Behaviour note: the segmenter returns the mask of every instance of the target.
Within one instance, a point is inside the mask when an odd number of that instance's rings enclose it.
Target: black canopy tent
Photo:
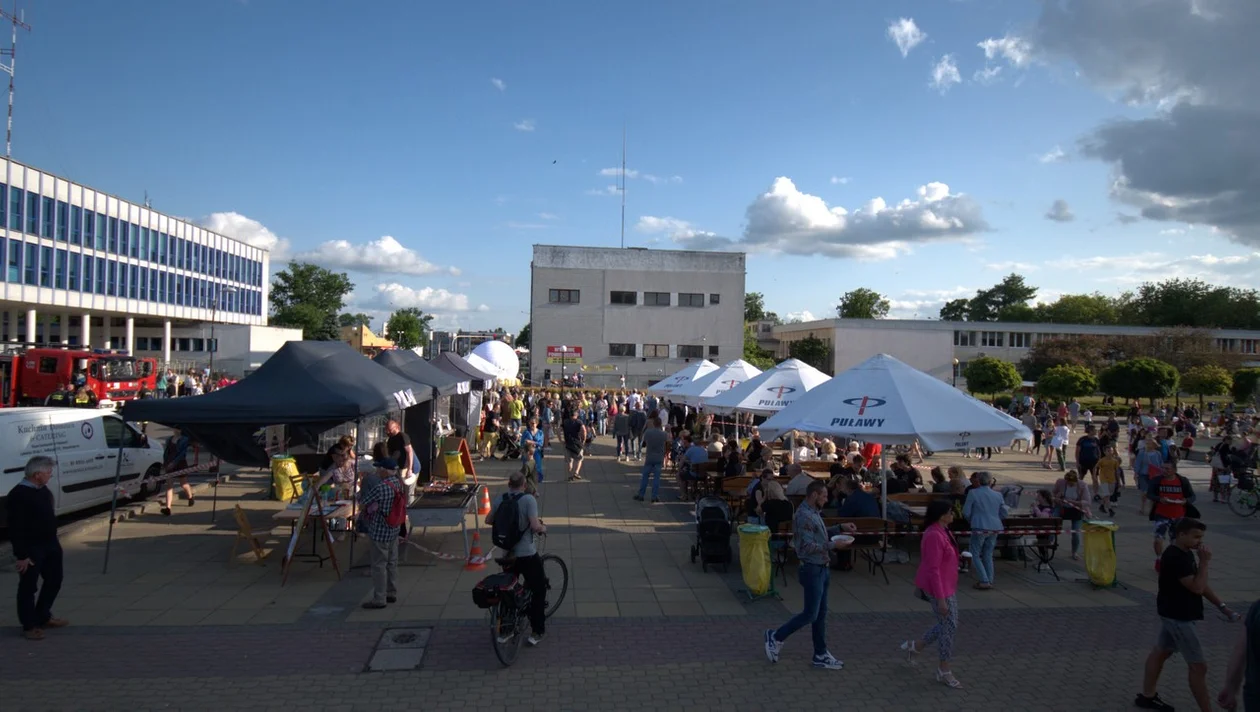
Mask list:
[[[269,456],[256,433],[265,426],[286,425],[290,439],[314,444],[321,432],[350,421],[395,410],[402,410],[433,397],[432,389],[417,389],[415,382],[369,360],[343,342],[305,341],[287,343],[253,373],[231,386],[205,395],[175,399],[151,399],[130,401],[124,404],[121,415],[128,421],[150,421],[179,427],[220,459],[240,465],[269,466]]]
[[[429,391],[434,395],[404,411],[403,429],[413,442],[415,451],[421,462],[421,472],[432,474],[437,438],[435,434],[434,406],[442,397],[468,393],[470,389],[470,379],[452,375],[423,360],[410,350],[386,350],[374,357],[375,362],[395,373],[417,384],[417,391]]]
[[[443,352],[434,357],[431,363],[436,367],[453,376],[470,380],[471,392],[452,398],[450,413],[451,423],[460,432],[461,436],[473,438],[474,443],[477,435],[476,430],[479,424],[484,391],[491,390],[495,387],[496,377],[473,366],[457,354],[450,352]]]
[[[443,352],[434,357],[431,364],[450,374],[465,379],[470,380],[472,389],[478,391],[493,390],[496,385],[496,376],[479,369],[457,354],[452,352]]]

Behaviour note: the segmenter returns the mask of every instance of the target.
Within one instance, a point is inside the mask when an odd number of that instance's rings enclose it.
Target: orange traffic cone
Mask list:
[[[481,495],[478,508],[478,515],[483,517],[491,513],[491,505],[488,487],[482,485],[481,490]]]
[[[475,530],[472,534],[472,545],[468,560],[463,570],[475,571],[485,569],[485,564],[482,559],[483,555],[480,545],[479,531]]]

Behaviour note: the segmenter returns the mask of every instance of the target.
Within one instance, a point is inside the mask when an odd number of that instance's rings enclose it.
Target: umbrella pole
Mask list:
[[[111,506],[111,510],[103,565],[102,574],[107,574],[110,557],[112,541],[112,534],[117,516],[117,506],[120,483],[122,461],[123,457],[123,444],[126,440],[120,440],[120,444],[116,456],[116,468]]]
[[[357,504],[358,494],[357,487],[352,487],[351,496],[352,509],[350,521],[354,522],[351,533],[349,559],[347,571],[354,570],[354,552],[357,539]],[[355,441],[356,452],[355,463],[355,477],[352,481],[357,485],[359,480],[358,471],[358,461],[362,454],[362,419],[356,420]]]
[[[883,453],[889,446],[884,444],[881,448],[880,474],[881,486],[881,496],[882,518],[886,520],[887,518],[887,477],[884,471],[883,462]]]

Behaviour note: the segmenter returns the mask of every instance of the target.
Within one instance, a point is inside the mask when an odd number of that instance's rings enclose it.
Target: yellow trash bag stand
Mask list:
[[[751,596],[756,597],[764,595],[770,590],[772,567],[769,547],[770,531],[765,525],[745,524],[738,527],[740,551],[740,559],[743,579]]]
[[[276,500],[283,502],[293,501],[304,493],[297,464],[295,459],[286,454],[277,454],[271,458],[271,470],[273,481],[273,492]]]
[[[466,483],[466,473],[464,468],[460,451],[448,451],[444,453],[445,466],[448,482],[452,484],[461,484]]]
[[[1090,581],[1096,587],[1112,587],[1116,585],[1116,569],[1115,532],[1120,528],[1114,522],[1104,521],[1086,520],[1082,525],[1084,544],[1084,557],[1086,571]]]

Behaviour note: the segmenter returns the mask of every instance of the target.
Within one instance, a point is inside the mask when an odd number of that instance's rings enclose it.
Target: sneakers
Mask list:
[[[836,658],[828,652],[820,656],[815,654],[812,659],[812,667],[831,670],[840,670],[844,668],[844,663]]]
[[[782,643],[775,638],[775,631],[772,629],[767,629],[764,635],[764,642],[765,654],[770,662],[774,663],[778,663]]]
[[[1138,693],[1135,698],[1133,705],[1138,708],[1156,710],[1163,712],[1174,712],[1174,707],[1161,699],[1158,694],[1147,697],[1140,693]]]
[[[545,638],[545,634],[531,633],[526,642],[531,647],[539,645]]]
[[[61,628],[69,626],[71,624],[68,620],[60,618],[52,617],[45,622],[42,627],[47,628]]]
[[[644,496],[639,494],[637,494],[632,498],[636,501],[643,502],[644,500]]]
[[[656,503],[660,503],[661,499],[660,501],[659,497],[652,497],[651,499],[651,503],[655,504]]]

